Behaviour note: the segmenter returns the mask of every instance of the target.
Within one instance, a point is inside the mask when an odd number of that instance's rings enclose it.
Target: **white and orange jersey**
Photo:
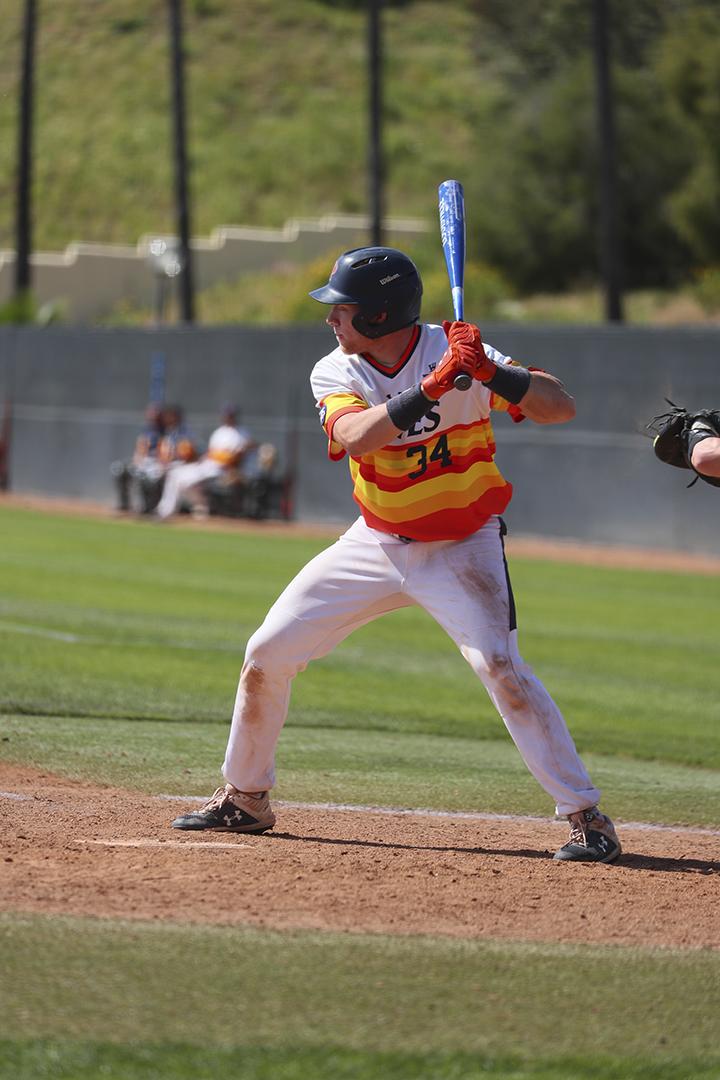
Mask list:
[[[491,409],[509,411],[515,420],[523,419],[522,412],[475,380],[467,392],[451,391],[429,407],[426,416],[378,451],[349,459],[354,497],[367,524],[378,531],[424,541],[460,539],[479,529],[490,516],[504,512],[513,491],[494,463],[495,443],[490,417]],[[318,362],[311,373],[311,385],[328,439],[328,454],[334,460],[340,460],[346,452],[333,438],[333,427],[339,416],[381,404],[400,392],[416,385],[437,365],[448,345],[442,326],[424,324],[416,327],[406,351],[392,368],[384,368],[366,355],[346,355],[339,347]],[[513,363],[510,359],[485,343],[486,354],[498,364]]]
[[[230,467],[236,464],[244,452],[250,445],[252,441],[248,432],[230,425],[222,425],[213,432],[209,440],[206,457],[226,468]]]

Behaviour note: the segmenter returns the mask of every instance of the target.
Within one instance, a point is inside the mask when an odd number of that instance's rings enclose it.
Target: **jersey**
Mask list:
[[[191,462],[197,459],[197,451],[194,438],[185,426],[180,426],[164,433],[160,441],[158,449],[158,455],[162,462],[166,465],[176,461]]]
[[[491,409],[509,411],[515,420],[524,419],[521,412],[475,379],[467,392],[450,391],[437,403],[429,403],[425,416],[378,451],[349,459],[354,498],[367,525],[382,532],[419,541],[459,540],[478,530],[493,515],[501,514],[510,502],[512,490],[495,463],[495,440],[490,418]],[[424,324],[415,327],[407,349],[391,369],[378,364],[369,355],[346,355],[339,347],[316,363],[311,374],[311,385],[326,434],[330,459],[341,460],[346,452],[333,438],[333,428],[340,416],[386,402],[389,398],[417,384],[436,367],[447,348],[447,338],[442,326]],[[513,362],[491,346],[485,345],[486,354],[499,365]]]
[[[222,425],[213,432],[210,438],[206,457],[225,468],[233,466],[238,462],[244,452],[249,446],[252,440],[248,432],[230,425]]]

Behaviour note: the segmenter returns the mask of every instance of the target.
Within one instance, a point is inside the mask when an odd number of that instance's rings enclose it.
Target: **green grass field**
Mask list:
[[[343,935],[56,918],[7,913],[1,917],[0,1074],[3,1078],[214,1078],[225,1072],[244,1078],[423,1078],[461,1080],[474,1077],[682,1080],[720,1076],[720,959],[715,951],[555,946],[357,934]],[[216,785],[244,643],[284,584],[324,541],[154,526],[140,522],[68,517],[0,507],[0,757],[68,776],[114,783],[149,792],[205,794]],[[623,820],[718,826],[720,818],[720,667],[712,628],[720,594],[720,577],[607,569],[514,559],[510,566],[518,602],[522,651],[559,702],[612,815]],[[280,798],[550,815],[553,808],[524,768],[482,688],[440,630],[421,612],[407,609],[365,628],[299,678],[278,757]]]

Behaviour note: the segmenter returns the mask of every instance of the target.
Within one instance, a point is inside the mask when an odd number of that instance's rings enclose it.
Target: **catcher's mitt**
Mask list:
[[[690,486],[700,478],[714,486],[720,486],[720,479],[699,474],[691,465],[691,454],[696,443],[707,437],[720,437],[720,410],[702,410],[692,413],[665,399],[672,408],[669,412],[653,417],[646,429],[655,432],[653,443],[654,452],[660,461],[678,468],[688,469],[696,473]]]

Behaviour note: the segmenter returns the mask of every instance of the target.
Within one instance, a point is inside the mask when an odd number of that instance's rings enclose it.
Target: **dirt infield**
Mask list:
[[[2,832],[0,910],[7,911],[256,926],[277,929],[307,929],[582,943],[720,948],[717,910],[720,882],[719,831],[654,829],[635,825],[620,829],[625,851],[615,866],[554,863],[550,853],[566,839],[566,825],[549,820],[477,818],[279,805],[276,830],[262,836],[184,833],[171,830],[168,823],[182,809],[195,804],[67,780],[0,762],[0,817]]]

